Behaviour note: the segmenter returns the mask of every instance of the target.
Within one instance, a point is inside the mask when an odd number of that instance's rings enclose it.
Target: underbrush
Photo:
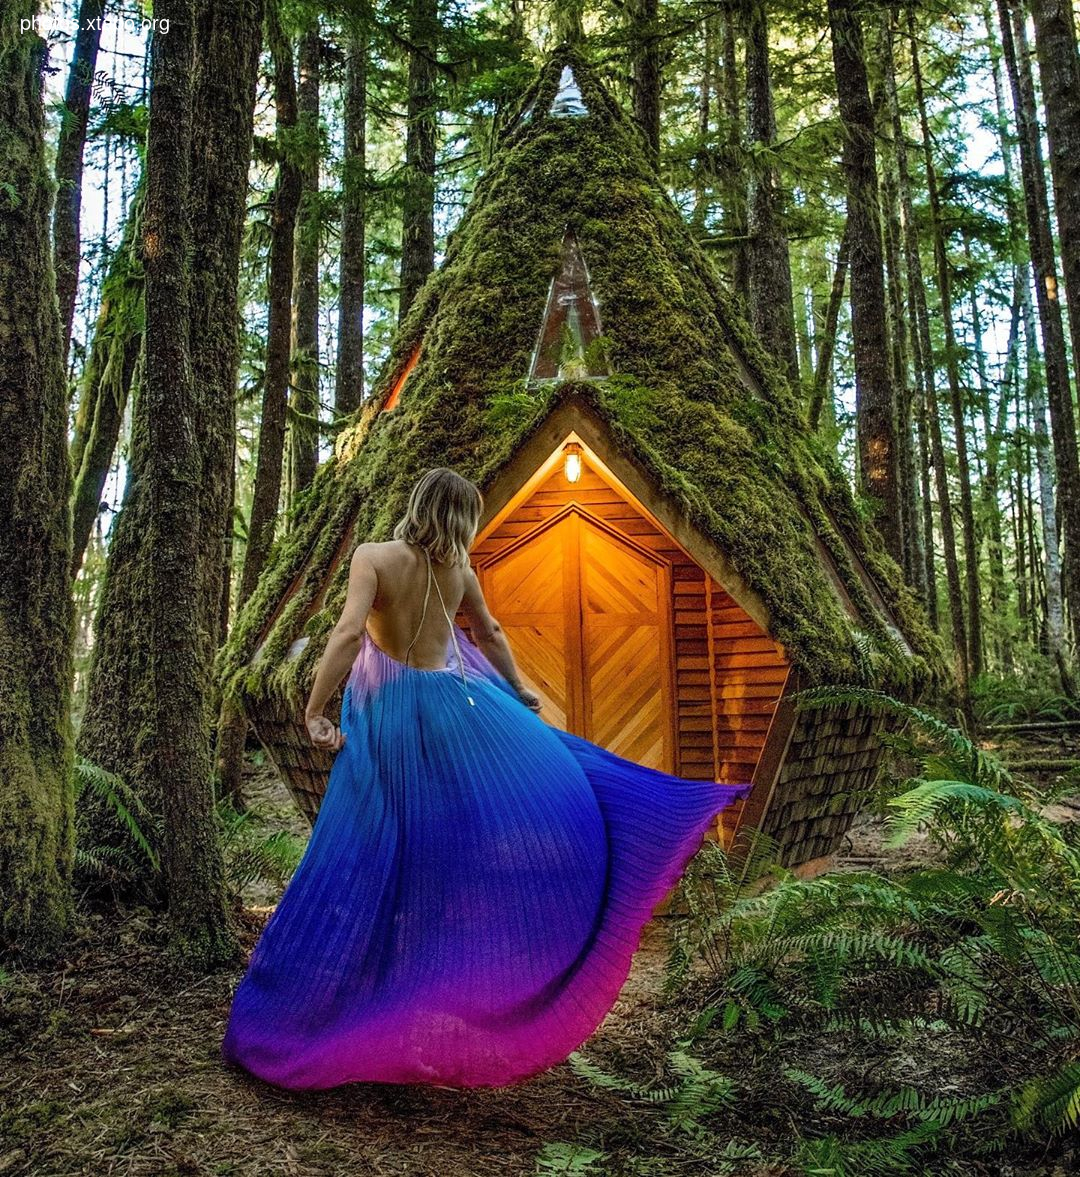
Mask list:
[[[768,840],[757,834],[728,852],[706,845],[680,884],[689,915],[678,932],[666,979],[677,1025],[663,1060],[629,1060],[624,1068],[603,1067],[580,1052],[571,1063],[594,1087],[617,1093],[627,1103],[626,1129],[601,1140],[551,1142],[539,1153],[538,1171],[604,1174],[808,1174],[847,1177],[902,1173],[1047,1173],[1070,1148],[1080,1112],[1080,830],[1042,817],[1042,806],[1080,789],[1075,776],[1041,791],[1010,774],[999,760],[932,715],[875,692],[825,689],[804,693],[799,705],[824,708],[858,702],[901,723],[901,732],[887,737],[892,763],[871,800],[888,815],[887,846],[898,847],[921,830],[942,852],[936,864],[889,877],[874,871],[836,872],[805,881],[775,864]]]

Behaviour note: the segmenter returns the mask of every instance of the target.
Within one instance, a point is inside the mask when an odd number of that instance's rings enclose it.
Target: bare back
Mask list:
[[[425,612],[424,603],[428,580],[428,566],[424,551],[401,540],[363,545],[376,572],[378,583],[374,600],[367,618],[366,627],[374,643],[390,657],[407,664],[418,669],[441,669],[445,667],[450,633],[439,597],[440,592],[448,615],[453,619],[462,601],[471,572],[466,566],[431,563],[432,582]]]

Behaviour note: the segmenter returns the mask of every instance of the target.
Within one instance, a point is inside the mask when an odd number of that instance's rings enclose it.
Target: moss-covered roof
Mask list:
[[[431,466],[449,465],[485,487],[553,407],[571,394],[585,399],[604,420],[617,444],[724,555],[770,610],[773,634],[809,682],[865,682],[901,690],[946,676],[942,648],[878,536],[860,520],[839,464],[804,427],[800,406],[777,366],[763,350],[658,180],[635,130],[579,57],[563,49],[541,70],[450,242],[444,264],[428,280],[399,331],[382,377],[301,500],[224,652],[221,665],[228,688],[242,695],[301,699],[344,600],[349,560],[337,561],[329,586],[324,582],[335,555],[364,540],[388,538],[416,478]],[[602,381],[526,385],[530,360],[567,227],[576,235],[600,309],[611,377]],[[586,117],[552,118],[548,112],[565,64],[570,64],[589,112]],[[855,563],[860,560],[915,654],[905,654],[871,597]],[[419,345],[419,357],[392,412],[379,411]],[[862,619],[855,625],[830,582],[829,557]],[[311,639],[298,657],[286,656],[301,633]]]

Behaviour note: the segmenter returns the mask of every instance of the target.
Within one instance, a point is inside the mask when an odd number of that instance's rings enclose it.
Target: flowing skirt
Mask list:
[[[579,738],[549,726],[523,705],[490,663],[459,632],[466,677],[455,660],[439,671],[405,667],[366,638],[345,685],[341,721],[346,743],[338,753],[306,852],[269,921],[234,997],[221,1050],[224,1059],[283,1089],[321,1089],[357,1081],[496,1087],[521,1081],[563,1060],[592,1034],[616,1000],[653,908],[673,888],[714,816],[751,787],[684,780],[631,763]]]

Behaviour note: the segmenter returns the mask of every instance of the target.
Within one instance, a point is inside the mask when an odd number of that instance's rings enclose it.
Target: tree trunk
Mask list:
[[[253,495],[237,601],[238,611],[248,601],[257,584],[273,541],[282,488],[290,366],[290,324],[294,270],[294,238],[302,188],[301,173],[288,148],[298,121],[298,99],[291,43],[282,30],[275,3],[267,9],[267,37],[272,61],[277,130],[278,171],[270,208],[270,228],[267,343]],[[217,756],[220,788],[238,810],[246,808],[241,783],[247,720],[232,700],[225,699],[220,717]]]
[[[233,956],[211,779],[211,719],[217,708],[211,670],[219,638],[226,533],[232,506],[238,320],[237,277],[242,234],[261,21],[258,0],[226,5],[219,0],[176,0],[157,4],[156,15],[170,21],[170,33],[151,38],[152,80],[142,247],[146,271],[145,379],[134,407],[130,471],[124,505],[114,527],[106,583],[98,618],[89,696],[79,741],[88,757],[125,777],[154,815],[164,878],[140,878],[149,897],[169,900],[170,952],[183,964],[202,968]]]
[[[340,291],[335,392],[335,412],[339,418],[353,412],[363,400],[364,385],[365,225],[366,184],[367,32],[361,27],[349,31],[344,102],[344,155],[342,169],[342,211],[339,283]]]
[[[890,555],[901,564],[903,558],[894,388],[890,375],[880,220],[874,139],[875,124],[868,86],[862,31],[853,0],[829,0],[828,6],[837,92],[844,133],[843,166],[846,187],[851,259],[851,311],[856,381],[856,408],[860,479],[863,489],[875,502],[875,518]]]
[[[105,481],[112,464],[143,340],[143,272],[138,250],[144,201],[144,188],[141,180],[131,205],[121,242],[111,261],[103,286],[93,341],[80,380],[80,392],[70,459],[74,471],[72,576],[77,575],[99,510]]]
[[[849,260],[849,239],[848,223],[846,222],[840,242],[821,336],[822,342],[818,351],[813,390],[808,411],[808,421],[811,429],[816,431],[820,428],[822,411],[826,398],[830,391],[833,360],[840,313],[846,282]]]
[[[891,369],[896,398],[899,492],[904,576],[925,601],[928,590],[925,578],[925,559],[919,497],[916,490],[913,439],[913,409],[915,394],[910,379],[909,346],[904,296],[903,252],[896,133],[899,117],[893,45],[895,33],[892,12],[882,11],[879,17],[877,44],[882,71],[882,82],[878,112],[879,134],[884,147],[881,190],[891,353]]]
[[[1039,303],[1044,350],[1048,344],[1056,349],[1055,357],[1041,362],[1028,274],[1030,265],[1038,277],[1033,238],[1042,233],[1041,251],[1049,234],[1048,210],[1040,210],[1037,192],[1032,188],[1031,201],[1025,201],[1023,218],[1015,200],[1014,164],[1001,71],[1001,57],[1005,56],[1016,111],[1022,162],[1021,172],[1026,190],[1026,167],[1033,166],[1030,118],[1034,118],[1034,95],[1031,89],[1030,64],[1026,63],[1026,79],[1020,75],[1007,0],[999,0],[1002,47],[994,44],[994,23],[989,6],[983,15],[990,43],[1000,150],[1003,162],[1016,294],[1024,328],[1027,392],[1032,401],[1037,434],[1036,446],[1046,562],[1048,639],[1054,658],[1063,649],[1064,629],[1062,590],[1053,449],[1046,428],[1046,398],[1043,380],[1057,382],[1065,397],[1071,399],[1060,306],[1044,287]],[[1045,180],[1041,159],[1041,148],[1036,134],[1034,144],[1045,202]],[[1010,384],[1018,365],[1019,342],[1017,337],[1015,353],[1010,347]],[[1007,668],[1012,664],[1011,642],[1007,634],[1004,654]],[[1050,268],[1055,268],[1051,240],[1049,255]],[[1004,577],[1004,559],[999,554],[1000,576]],[[1022,229],[1028,221],[1027,249]],[[1000,521],[994,543],[1001,544]]]
[[[926,559],[927,600],[931,623],[936,629],[939,625],[932,511],[930,505],[930,469],[937,495],[953,642],[957,653],[965,701],[968,697],[968,651],[963,606],[963,588],[959,570],[953,515],[941,432],[929,318],[914,210],[906,140],[899,108],[893,111],[893,132],[901,206],[912,356],[918,382],[921,484],[925,508],[923,522]]]
[[[658,28],[659,0],[630,0],[627,10],[631,26],[633,111],[635,119],[641,129],[653,163],[659,163],[660,141],[660,107],[661,67]]]
[[[762,342],[795,387],[799,386],[799,371],[794,320],[792,280],[788,244],[783,228],[778,170],[775,164],[776,126],[769,61],[767,21],[764,0],[751,0],[746,9],[746,64],[747,128],[751,160],[748,195],[749,283],[751,321]]]
[[[55,170],[57,188],[53,214],[54,260],[62,329],[65,366],[69,349],[77,292],[80,255],[80,227],[83,161],[93,84],[105,5],[103,0],[81,0],[77,13],[78,29],[68,76],[57,147]]]
[[[957,346],[955,337],[950,265],[946,251],[941,206],[913,15],[908,9],[908,26],[913,74],[922,136],[931,230],[945,348],[945,362],[954,430],[961,514],[964,532],[965,574],[967,601],[968,664],[971,675],[980,673],[983,663],[981,613],[982,607],[971,479],[964,414],[964,401],[960,378]]]
[[[404,319],[422,285],[434,268],[434,214],[437,102],[435,82],[439,21],[438,0],[410,0],[408,30],[409,44],[407,123],[399,311],[399,321]]]
[[[0,173],[5,179],[0,198],[0,341],[0,519],[0,817],[0,946],[32,959],[47,957],[58,949],[72,917],[70,879],[73,855],[71,704],[74,613],[70,589],[70,465],[67,447],[67,401],[62,338],[48,228],[52,187],[46,166],[42,96],[47,44],[33,33],[20,33],[11,12],[0,31]]]
[[[1046,184],[1023,11],[1019,4],[999,0],[1003,47],[1012,88],[1019,135],[1022,176],[1046,370],[1046,391],[1050,414],[1064,543],[1063,576],[1064,592],[1069,605],[1075,654],[1080,648],[1080,461],[1078,457],[1076,421],[1070,388]],[[1076,77],[1076,44],[1070,9],[1047,0],[1035,3],[1036,39],[1045,108],[1067,300],[1069,304],[1074,364],[1080,350],[1080,260],[1079,159],[1067,157],[1069,151],[1080,153],[1075,137],[1079,81]]]
[[[726,127],[724,180],[724,233],[736,242],[732,267],[732,281],[735,292],[744,302],[749,303],[749,248],[746,240],[747,224],[745,166],[742,148],[742,117],[736,43],[736,8],[721,11],[723,68],[721,78],[721,95]]]
[[[321,42],[316,19],[301,39],[299,53],[298,122],[302,155],[301,170],[303,193],[300,204],[295,243],[295,276],[293,314],[292,394],[289,433],[290,500],[311,484],[317,466],[319,394],[319,166],[320,60]]]

